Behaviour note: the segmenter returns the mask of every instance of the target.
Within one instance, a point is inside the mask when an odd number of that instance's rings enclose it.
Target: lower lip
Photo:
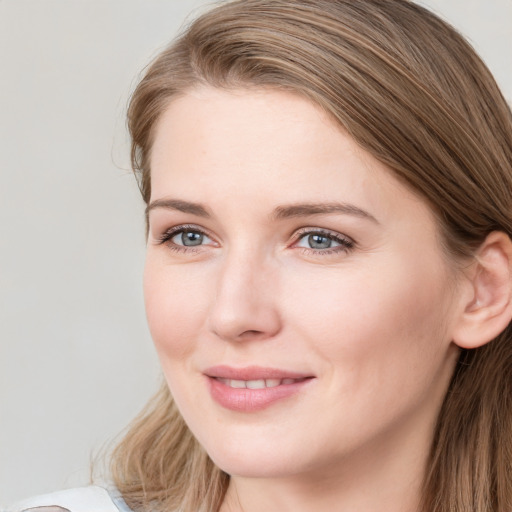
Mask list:
[[[214,378],[208,377],[210,391],[212,398],[224,408],[234,411],[243,412],[252,412],[264,409],[275,402],[288,398],[296,394],[306,385],[311,382],[311,378],[298,381],[291,384],[284,384],[273,387],[257,389],[239,388],[233,388]]]

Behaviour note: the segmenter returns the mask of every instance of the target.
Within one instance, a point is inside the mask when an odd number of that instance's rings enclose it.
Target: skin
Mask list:
[[[462,310],[458,277],[441,247],[437,226],[429,207],[311,103],[293,93],[268,90],[219,90],[206,87],[195,89],[172,101],[158,123],[151,159],[152,187],[149,234],[144,283],[147,317],[167,382],[189,427],[217,465],[233,476],[222,511],[412,511],[418,506],[420,488],[436,418],[459,352],[451,340]],[[227,410],[212,399],[204,372],[209,367],[222,364],[237,368],[253,365],[284,369],[314,376],[297,394],[250,413]],[[297,204],[340,203],[352,205],[343,211],[276,218],[276,209]],[[201,243],[191,247],[183,246],[182,225]],[[310,248],[311,232],[317,233],[330,248]],[[183,208],[169,199],[201,204],[205,212]]]

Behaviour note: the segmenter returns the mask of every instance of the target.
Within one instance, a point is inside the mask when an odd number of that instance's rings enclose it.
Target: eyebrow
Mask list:
[[[380,224],[373,215],[366,211],[354,205],[348,203],[332,202],[327,203],[302,203],[280,206],[276,208],[271,215],[271,219],[280,220],[292,218],[335,213],[354,216],[372,221],[377,224]],[[210,214],[202,204],[178,199],[165,198],[152,201],[146,208],[146,217],[148,217],[150,211],[159,208],[174,210],[195,215],[204,218],[211,218]]]
[[[327,203],[317,203],[295,204],[277,207],[274,211],[272,217],[277,220],[298,217],[302,217],[314,215],[337,213],[354,216],[365,219],[367,219],[377,224],[380,224],[373,215],[366,211],[354,205],[348,203],[331,202]]]
[[[184,213],[189,213],[200,217],[207,218],[211,217],[207,210],[204,206],[200,204],[182,200],[174,199],[158,199],[153,201],[147,206],[145,212],[147,218],[150,211],[157,208],[161,208],[180,211]]]

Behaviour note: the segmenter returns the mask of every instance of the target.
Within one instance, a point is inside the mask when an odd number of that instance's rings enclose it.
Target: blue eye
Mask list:
[[[313,249],[328,249],[341,244],[336,242],[330,238],[324,235],[318,234],[311,234],[304,237],[305,241],[306,241],[308,246]]]
[[[192,226],[176,226],[163,233],[158,239],[158,244],[167,244],[172,248],[186,250],[191,247],[191,249],[205,245],[213,245],[214,241],[199,228]]]
[[[183,230],[176,234],[170,239],[174,244],[179,245],[190,247],[202,245],[205,239],[205,238],[209,240],[203,233],[197,231],[187,230]]]
[[[338,234],[320,231],[310,231],[312,230],[302,233],[295,246],[320,252],[324,251],[327,252],[345,250],[352,248],[355,244],[351,240]]]

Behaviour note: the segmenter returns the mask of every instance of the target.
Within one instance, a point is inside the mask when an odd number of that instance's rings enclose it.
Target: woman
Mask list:
[[[167,381],[113,453],[112,464],[116,506],[123,510],[238,511],[282,510],[507,511],[512,510],[512,342],[511,337],[512,291],[512,115],[490,74],[466,42],[449,26],[421,7],[404,0],[243,0],[225,3],[196,20],[185,33],[152,63],[134,94],[128,111],[133,163],[147,207],[148,248],[144,283],[148,321]],[[93,489],[49,497],[21,507],[50,505],[98,511],[114,506],[104,490]]]

